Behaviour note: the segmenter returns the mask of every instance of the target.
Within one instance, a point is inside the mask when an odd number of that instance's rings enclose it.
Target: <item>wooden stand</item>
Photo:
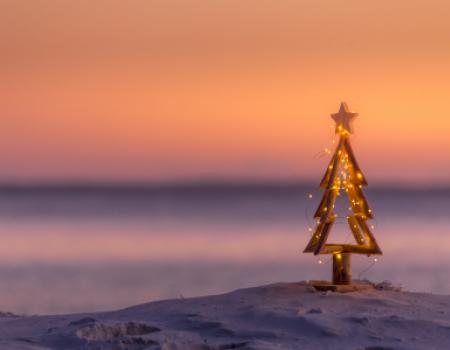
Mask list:
[[[351,285],[352,280],[351,263],[351,253],[337,253],[333,255],[333,285]]]
[[[308,284],[312,286],[315,290],[323,292],[334,292],[341,293],[360,292],[370,290],[375,290],[374,284],[366,281],[357,281],[353,281],[352,285],[340,285],[332,284],[328,281],[309,281]]]

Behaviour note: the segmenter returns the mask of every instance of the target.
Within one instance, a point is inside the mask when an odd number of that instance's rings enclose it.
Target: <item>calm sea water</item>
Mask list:
[[[311,217],[322,194],[313,186],[300,185],[270,186],[265,185],[235,186],[122,187],[2,187],[0,191],[0,310],[21,313],[60,313],[114,309],[162,298],[178,298],[224,292],[239,288],[274,282],[330,278],[331,264],[328,257],[324,257],[320,265],[317,257],[301,253],[309,238],[308,228],[312,225]],[[447,277],[450,270],[450,190],[369,189],[366,193],[376,218],[374,232],[384,254],[375,264],[372,257],[355,256],[353,276],[378,281],[389,280],[413,291],[450,293],[450,281]],[[332,233],[333,240],[352,241],[346,225],[340,222]],[[309,192],[314,194],[313,199],[308,199]]]

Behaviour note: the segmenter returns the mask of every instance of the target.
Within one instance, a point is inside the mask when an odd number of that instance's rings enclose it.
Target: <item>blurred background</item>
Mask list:
[[[321,195],[318,185],[330,158],[324,150],[333,148],[333,122],[329,115],[337,111],[342,100],[359,113],[352,141],[356,156],[370,184],[366,192],[376,218],[374,232],[385,255],[374,264],[373,258],[357,257],[354,266],[354,276],[400,283],[410,290],[450,293],[446,277],[449,266],[450,192],[450,104],[450,49],[448,45],[450,4],[440,0],[366,2],[235,0],[200,1],[38,0],[0,0],[0,162],[0,310],[28,313],[55,313],[113,309],[161,298],[185,297],[220,292],[265,283],[330,277],[331,263],[301,253],[308,240],[312,217]],[[346,225],[337,226],[337,237],[347,237]]]

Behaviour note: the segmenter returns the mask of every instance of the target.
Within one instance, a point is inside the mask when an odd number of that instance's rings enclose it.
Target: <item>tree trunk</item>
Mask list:
[[[350,285],[352,281],[351,262],[351,253],[338,253],[333,255],[333,284],[340,285]]]

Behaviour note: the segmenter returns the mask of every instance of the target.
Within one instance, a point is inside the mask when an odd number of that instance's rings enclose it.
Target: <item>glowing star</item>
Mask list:
[[[341,133],[346,132],[353,133],[353,129],[352,125],[353,121],[358,115],[357,113],[351,112],[350,112],[346,103],[342,102],[340,106],[339,112],[331,115],[331,117],[335,120],[336,124],[336,133]]]

